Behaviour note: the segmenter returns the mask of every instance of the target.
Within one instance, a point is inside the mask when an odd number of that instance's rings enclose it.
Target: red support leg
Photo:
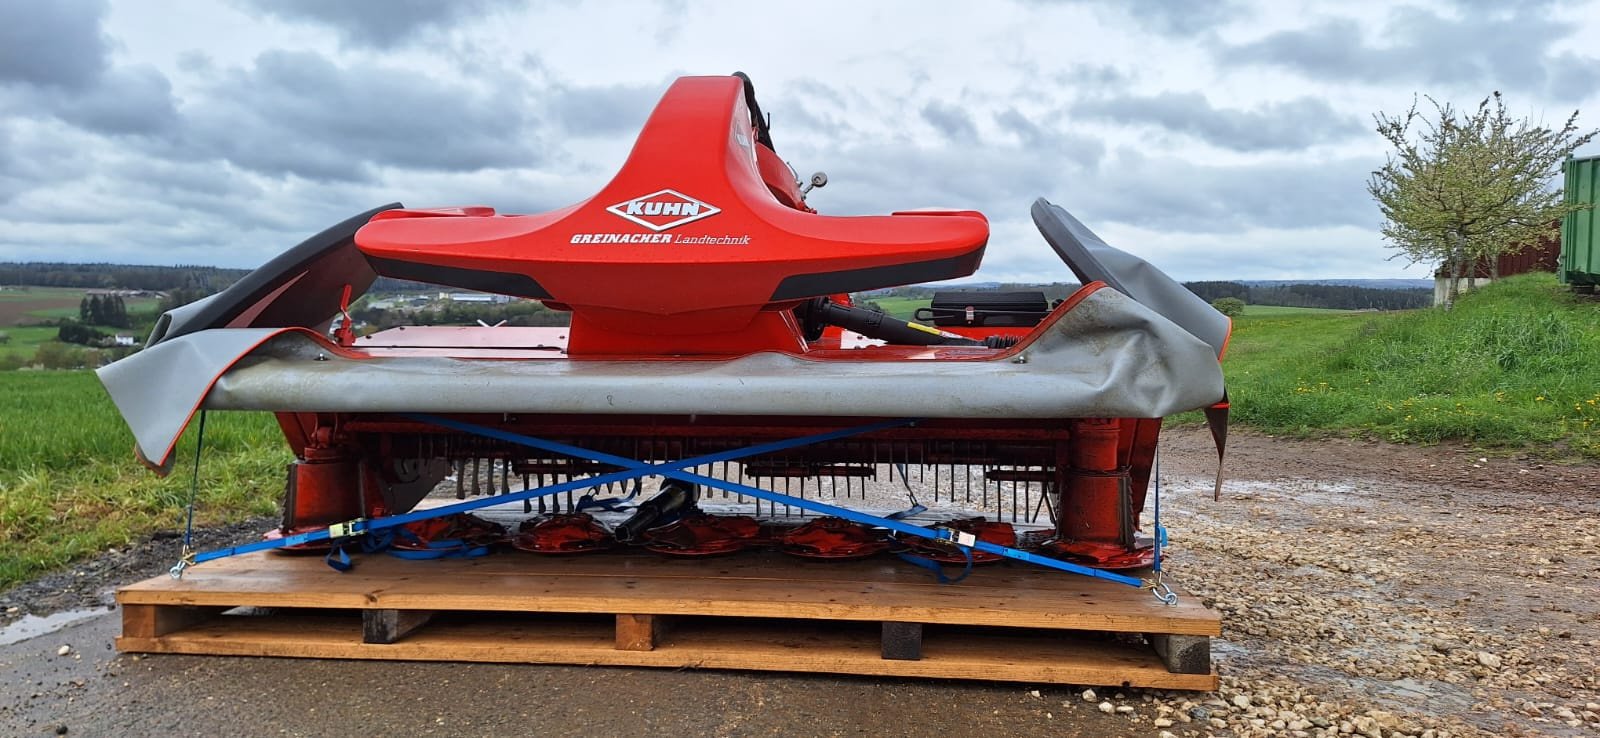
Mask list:
[[[1133,507],[1131,484],[1127,468],[1119,465],[1120,435],[1125,421],[1114,419],[1084,419],[1072,421],[1070,445],[1056,471],[1057,487],[1060,491],[1057,535],[1045,548],[1061,557],[1098,568],[1115,569],[1137,568],[1150,565],[1153,559],[1152,548],[1138,546],[1134,536],[1137,514]]]

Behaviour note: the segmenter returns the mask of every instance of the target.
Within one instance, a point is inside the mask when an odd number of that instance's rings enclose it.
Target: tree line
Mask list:
[[[220,290],[246,274],[247,270],[200,266],[163,266],[121,265],[105,263],[84,264],[31,262],[27,263],[0,263],[0,284],[6,284],[93,289],[122,289],[158,292],[184,287],[214,291]]]
[[[164,292],[184,290],[204,296],[224,289],[246,275],[251,270],[201,266],[160,266],[95,263],[0,262],[0,285],[21,285],[91,289],[119,289]],[[413,281],[379,277],[370,289],[385,292],[434,290],[432,285]]]
[[[1340,285],[1302,284],[1253,286],[1233,281],[1198,281],[1183,283],[1186,288],[1209,303],[1224,298],[1235,298],[1247,304],[1276,306],[1357,310],[1364,309],[1391,310],[1415,309],[1429,306],[1432,301],[1432,291],[1425,288],[1388,289]]]
[[[79,313],[79,321],[86,325],[106,326],[120,328],[131,328],[133,323],[122,297],[115,295],[89,295],[80,300]]]

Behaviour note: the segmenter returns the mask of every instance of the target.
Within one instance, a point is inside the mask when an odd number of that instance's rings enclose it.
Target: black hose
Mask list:
[[[895,318],[883,312],[839,304],[825,298],[818,298],[809,305],[811,319],[850,330],[867,337],[883,340],[891,344],[927,346],[985,346],[984,342]]]

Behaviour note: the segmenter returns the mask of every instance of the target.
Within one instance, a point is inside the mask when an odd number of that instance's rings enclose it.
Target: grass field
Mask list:
[[[1459,440],[1486,446],[1526,446],[1560,456],[1600,457],[1600,303],[1577,301],[1549,275],[1525,275],[1465,295],[1451,311],[1433,309],[1388,313],[1246,314],[1237,320],[1226,363],[1234,420],[1266,431],[1305,435],[1324,433],[1368,434],[1396,442]]]
[[[55,341],[58,329],[54,326],[38,325],[43,322],[76,317],[80,314],[79,307],[85,291],[79,288],[37,287],[0,289],[0,332],[8,337],[0,346],[0,364],[10,360],[28,360],[37,353],[40,345]],[[126,298],[125,306],[136,326],[148,322],[158,307],[159,297]],[[97,330],[110,335],[121,333],[142,337],[146,329],[129,329],[106,326],[92,326]]]
[[[0,371],[0,588],[78,558],[139,539],[156,529],[179,529],[192,475],[193,429],[179,447],[179,464],[170,477],[158,478],[134,460],[130,433],[91,372],[83,371]],[[271,513],[282,488],[284,463],[291,459],[270,414],[218,413],[208,418],[205,462],[201,470],[198,521],[212,523]]]
[[[887,297],[874,300],[886,313],[903,320],[913,320],[915,311],[919,308],[928,307],[931,303],[931,299],[923,298]]]
[[[14,355],[23,359],[31,357],[36,353],[39,345],[46,342],[55,340],[59,329],[53,326],[0,326],[0,331],[8,335],[8,340],[0,346],[0,358]]]
[[[1353,311],[1319,308],[1297,307],[1258,305],[1247,305],[1244,311],[1244,316],[1250,317],[1290,316],[1301,315],[1338,314],[1348,313]]]

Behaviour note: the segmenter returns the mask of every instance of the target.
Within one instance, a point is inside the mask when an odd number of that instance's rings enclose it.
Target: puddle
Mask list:
[[[44,616],[25,615],[19,620],[0,628],[0,646],[11,645],[60,630],[75,623],[107,613],[108,609],[98,608],[63,611]]]

